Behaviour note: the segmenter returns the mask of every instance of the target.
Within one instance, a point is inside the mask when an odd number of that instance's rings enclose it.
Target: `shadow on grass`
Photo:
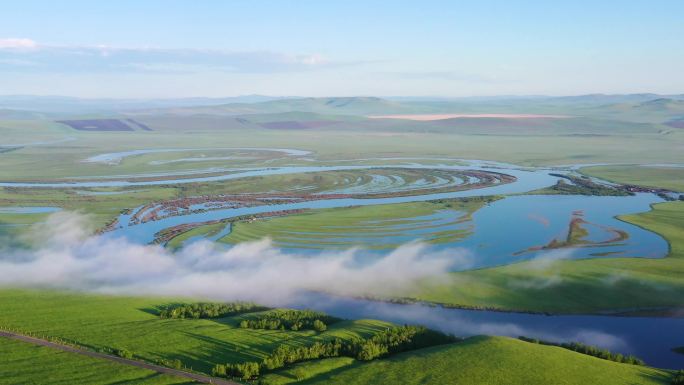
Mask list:
[[[260,361],[259,357],[265,353],[262,351],[253,349],[245,348],[239,344],[225,341],[204,335],[188,332],[183,332],[188,336],[205,343],[201,351],[194,352],[197,356],[194,357],[177,355],[167,355],[172,359],[179,359],[187,366],[191,365],[193,369],[200,370],[210,373],[212,367],[216,364],[220,364],[251,361]]]
[[[143,384],[152,383],[152,381],[156,379],[160,379],[166,375],[159,373],[150,373],[152,374],[131,379],[118,381],[107,384],[110,385],[122,385]],[[186,385],[197,384],[196,382],[178,382],[173,385]],[[167,377],[174,378],[179,378],[169,375]],[[178,381],[181,381],[180,377]]]
[[[660,382],[664,385],[668,385],[671,384],[672,379],[670,375],[665,374],[664,370],[663,372],[657,373],[652,373],[654,372],[649,373],[643,372],[638,375],[645,380],[648,380],[649,382],[656,381]],[[639,383],[635,383],[634,385],[638,385],[642,383],[640,381]]]

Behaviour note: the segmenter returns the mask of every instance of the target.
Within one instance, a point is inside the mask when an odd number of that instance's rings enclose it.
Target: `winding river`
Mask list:
[[[662,200],[653,194],[619,197],[516,195],[556,184],[558,178],[549,174],[559,170],[519,168],[513,165],[470,161],[463,165],[443,164],[424,165],[417,163],[376,166],[360,165],[326,166],[298,166],[233,170],[228,174],[183,178],[159,181],[150,180],[140,181],[112,180],[41,183],[21,183],[3,182],[0,186],[56,188],[123,187],[219,181],[255,176],[389,167],[419,169],[475,170],[508,174],[517,178],[515,182],[461,191],[378,198],[369,197],[329,199],[323,196],[311,200],[281,204],[267,204],[249,207],[225,208],[170,217],[128,226],[130,214],[119,216],[119,223],[126,224],[110,232],[105,236],[124,237],[135,243],[150,243],[159,231],[173,226],[283,210],[330,208],[411,202],[490,195],[509,195],[475,212],[467,224],[472,227],[472,234],[453,244],[434,246],[442,248],[457,247],[467,249],[475,256],[473,264],[463,268],[476,268],[500,265],[536,258],[547,250],[538,248],[566,233],[570,219],[580,214],[589,225],[587,238],[600,243],[617,230],[629,235],[613,242],[591,246],[566,248],[568,258],[610,257],[615,256],[661,258],[669,252],[667,242],[658,235],[617,219],[617,215],[647,211],[650,205]],[[684,367],[684,356],[671,352],[671,348],[684,345],[684,318],[624,317],[590,315],[580,316],[556,316],[447,309],[422,305],[401,305],[346,298],[334,298],[311,293],[287,305],[295,307],[309,307],[326,311],[334,315],[350,318],[375,318],[398,322],[416,322],[460,335],[486,334],[534,337],[558,341],[579,341],[638,356],[653,366],[675,368]],[[406,235],[406,242],[419,239],[420,233]],[[231,231],[228,225],[221,235]],[[573,172],[568,168],[559,172]]]

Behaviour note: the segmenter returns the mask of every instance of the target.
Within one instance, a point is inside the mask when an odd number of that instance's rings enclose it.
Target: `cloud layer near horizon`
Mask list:
[[[318,54],[291,54],[269,51],[234,51],[199,49],[129,48],[121,48],[105,46],[62,46],[44,45],[28,38],[0,38],[0,70],[22,72],[91,73],[111,72],[164,73],[190,73],[206,71],[241,73],[269,73],[302,71],[351,64],[332,62]]]

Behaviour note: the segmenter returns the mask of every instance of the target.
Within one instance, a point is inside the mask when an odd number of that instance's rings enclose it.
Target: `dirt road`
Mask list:
[[[192,373],[143,362],[119,357],[71,346],[63,345],[45,340],[5,331],[0,331],[0,337],[13,339],[37,345],[92,357],[96,358],[110,360],[125,365],[133,366],[166,374],[190,379],[201,383],[221,385],[240,385],[240,384],[229,380],[221,379],[199,374]]]

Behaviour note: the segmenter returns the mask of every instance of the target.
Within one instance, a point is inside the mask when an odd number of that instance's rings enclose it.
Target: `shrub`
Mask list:
[[[128,359],[132,359],[134,354],[126,349],[115,349],[114,353],[118,356],[124,358]]]
[[[684,385],[684,370],[679,370],[673,374],[671,382],[672,385]]]
[[[313,321],[313,329],[319,332],[322,332],[327,330],[327,327],[325,323],[317,319]]]

